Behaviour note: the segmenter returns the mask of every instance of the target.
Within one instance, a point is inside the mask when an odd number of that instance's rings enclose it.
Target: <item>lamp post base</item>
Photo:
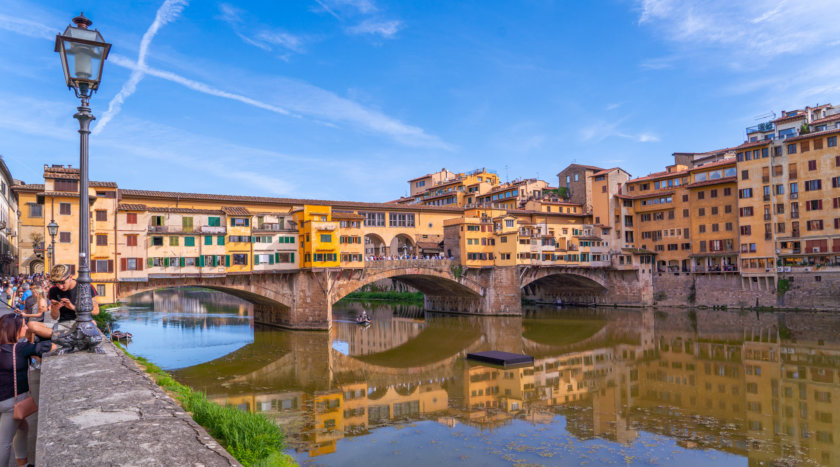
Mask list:
[[[102,343],[102,336],[93,321],[76,321],[69,331],[54,334],[51,340],[59,347],[51,353],[55,355],[60,355],[82,351],[88,351],[94,353],[103,354]]]

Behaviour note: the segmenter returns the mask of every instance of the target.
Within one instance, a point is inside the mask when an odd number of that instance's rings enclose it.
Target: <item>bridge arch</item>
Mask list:
[[[520,277],[520,286],[524,297],[537,301],[575,303],[594,303],[608,292],[606,281],[602,273],[588,269],[584,270],[578,268],[562,267],[558,268],[543,268],[527,269],[523,271]]]
[[[366,256],[383,257],[387,255],[386,244],[383,238],[379,235],[375,233],[366,233],[364,236],[364,247]]]
[[[392,239],[390,245],[390,254],[392,257],[396,257],[415,254],[416,248],[416,243],[410,234],[403,233],[398,233]]]
[[[350,293],[355,291],[369,284],[385,279],[392,279],[407,284],[425,295],[458,297],[466,299],[481,299],[484,294],[482,287],[476,282],[470,279],[462,277],[456,279],[452,271],[444,267],[402,266],[396,264],[392,266],[386,266],[380,269],[372,268],[358,278],[339,282],[330,294],[329,300],[332,305]]]

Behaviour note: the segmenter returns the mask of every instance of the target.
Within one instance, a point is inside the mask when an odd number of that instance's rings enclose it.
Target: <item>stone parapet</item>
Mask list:
[[[44,358],[41,371],[36,456],[38,466],[147,465],[222,466],[236,466],[241,465],[125,354],[106,341],[104,355],[80,353]]]

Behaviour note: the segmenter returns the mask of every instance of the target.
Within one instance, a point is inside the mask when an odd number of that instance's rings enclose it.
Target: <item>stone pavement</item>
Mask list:
[[[110,342],[103,345],[106,355],[80,353],[44,358],[40,378],[39,418],[36,453],[37,465],[46,467],[57,466],[126,465],[233,466],[240,465],[201,427],[142,370]]]

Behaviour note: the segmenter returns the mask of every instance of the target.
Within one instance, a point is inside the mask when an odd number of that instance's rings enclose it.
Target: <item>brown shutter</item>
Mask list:
[[[127,258],[121,258],[120,261],[120,270],[122,271],[126,271],[127,269]]]
[[[141,271],[143,270],[143,259],[141,258],[137,258],[136,261],[137,266],[136,270]]]
[[[107,263],[107,271],[108,273],[112,273],[114,264],[113,260],[108,260]]]

